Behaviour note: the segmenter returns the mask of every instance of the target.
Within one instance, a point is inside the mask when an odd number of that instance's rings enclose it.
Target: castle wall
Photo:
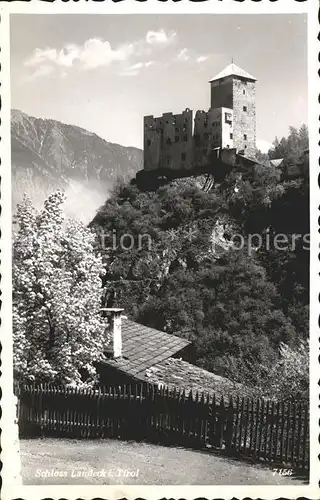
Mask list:
[[[233,141],[234,134],[233,129],[234,131],[234,121],[233,110],[228,108],[220,108],[221,118],[221,139],[220,144],[222,148],[234,148],[234,139]]]
[[[234,78],[233,83],[233,115],[234,123],[233,128],[234,132],[234,146],[239,150],[244,150],[244,154],[250,157],[255,157],[256,149],[256,117],[255,94],[255,82]]]
[[[213,149],[218,147],[229,148],[233,148],[233,113],[232,109],[219,107],[221,108],[211,109],[207,112],[201,111],[197,111],[195,117],[194,139],[195,163],[198,165],[202,165],[208,163],[208,157]]]
[[[144,118],[144,160],[145,170],[154,170],[158,168],[163,168],[172,170],[181,169],[187,170],[192,168],[193,162],[193,138],[192,133],[193,123],[191,110],[187,109],[181,114],[164,113],[161,117],[154,118],[152,115]]]
[[[161,148],[161,130],[159,127],[159,125],[153,116],[145,116],[144,119],[144,169],[148,171],[152,171],[160,168]]]

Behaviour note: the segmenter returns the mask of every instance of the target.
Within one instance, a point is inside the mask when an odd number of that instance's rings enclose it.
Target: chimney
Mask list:
[[[125,318],[122,314],[124,309],[120,308],[103,308],[102,311],[106,313],[109,319],[111,324],[112,344],[112,350],[113,358],[118,358],[122,356],[122,344],[121,325],[121,321],[122,317]]]

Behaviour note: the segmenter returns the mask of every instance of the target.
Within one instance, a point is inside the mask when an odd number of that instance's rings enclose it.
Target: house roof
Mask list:
[[[245,155],[246,154],[241,154],[237,153],[237,158],[242,160],[246,163],[255,164],[255,165],[260,163],[257,159],[251,158]]]
[[[156,364],[147,370],[147,375],[146,379],[149,383],[156,384],[163,384],[171,390],[185,390],[187,395],[191,390],[195,397],[197,391],[201,395],[202,392],[218,398],[230,396],[235,397],[240,395],[243,396],[250,391],[242,385],[203,369],[180,359],[174,358],[169,358]]]
[[[175,354],[190,344],[188,340],[145,326],[127,319],[122,319],[122,324],[121,328],[122,336],[122,357],[114,359],[105,359],[103,362],[126,374],[138,379],[145,379],[145,373],[148,368],[166,359]]]
[[[237,76],[246,79],[256,81],[257,79],[241,68],[232,62],[219,73],[211,79],[210,78],[209,83],[229,76]]]
[[[277,167],[281,165],[284,160],[283,158],[279,159],[272,159],[270,160],[270,164],[275,167]]]

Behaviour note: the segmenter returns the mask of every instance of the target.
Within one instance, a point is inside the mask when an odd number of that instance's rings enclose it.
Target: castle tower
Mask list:
[[[255,157],[256,149],[256,115],[255,90],[256,78],[245,71],[233,63],[232,63],[209,81],[211,88],[211,110],[226,108],[224,111],[229,112],[229,120],[232,113],[232,131],[230,135],[233,142],[233,146],[239,151],[243,151],[246,156],[251,157]],[[222,128],[227,118],[227,113],[222,114]]]

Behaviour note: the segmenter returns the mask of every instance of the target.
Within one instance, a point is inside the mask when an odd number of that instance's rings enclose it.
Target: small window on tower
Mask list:
[[[187,142],[188,140],[188,136],[186,135],[185,134],[183,138],[184,142]]]
[[[147,141],[147,146],[150,146],[151,145],[151,141],[149,138]]]
[[[230,133],[230,139],[233,139],[233,133]]]
[[[243,111],[246,112],[247,112],[247,106],[243,106]]]
[[[243,89],[243,93],[245,96],[246,93],[245,89]]]
[[[186,153],[181,153],[181,160],[184,161],[186,160]]]
[[[204,122],[204,127],[207,128],[207,122]]]
[[[172,143],[170,136],[168,139],[167,137],[167,142],[166,140],[167,145],[171,145]]]
[[[175,141],[176,143],[179,142],[179,136],[175,136]]]
[[[244,140],[247,140],[247,134],[244,134]]]

